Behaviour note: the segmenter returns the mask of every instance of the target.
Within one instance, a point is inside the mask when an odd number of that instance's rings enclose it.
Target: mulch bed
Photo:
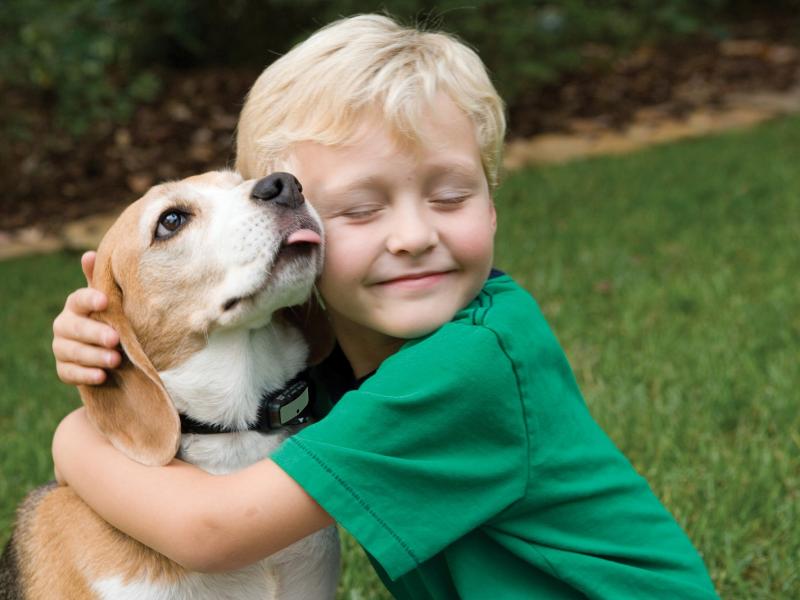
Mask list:
[[[33,227],[45,232],[58,229],[64,222],[116,208],[133,200],[155,183],[233,164],[233,142],[236,121],[243,99],[258,72],[217,69],[167,74],[165,91],[156,102],[138,108],[129,124],[120,127],[101,122],[81,141],[52,130],[46,103],[6,89],[5,105],[28,121],[30,138],[4,144],[0,151],[0,232]],[[579,132],[588,128],[619,128],[645,113],[682,116],[699,107],[721,106],[728,95],[735,92],[787,90],[800,84],[800,48],[794,45],[770,43],[755,38],[714,43],[701,41],[669,47],[644,47],[604,69],[578,73],[521,98],[510,110],[510,137],[528,137],[545,132]]]

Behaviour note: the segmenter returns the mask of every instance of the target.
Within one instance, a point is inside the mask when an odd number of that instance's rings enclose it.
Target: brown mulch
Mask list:
[[[679,44],[657,48],[646,46],[619,60],[608,71],[579,73],[564,80],[521,99],[511,110],[510,117],[514,133],[525,136],[545,132],[558,132],[574,130],[590,124],[615,129],[625,127],[639,111],[649,111],[672,117],[684,117],[697,109],[722,107],[730,94],[760,91],[786,91],[800,83],[800,47],[786,44],[772,44],[759,40],[731,40],[719,43],[698,40],[690,44]]]
[[[67,221],[116,208],[131,201],[156,182],[233,164],[233,142],[236,119],[246,92],[258,72],[218,69],[168,74],[164,92],[157,102],[138,108],[129,124],[115,127],[103,122],[81,141],[51,130],[46,106],[11,90],[5,102],[27,120],[31,139],[5,143],[0,152],[0,233],[33,226],[44,231],[54,230]],[[510,109],[510,137],[528,137],[545,132],[564,132],[623,127],[638,115],[649,114],[681,117],[700,107],[722,106],[731,93],[754,91],[781,91],[800,85],[800,47],[744,38],[718,43],[703,41],[669,47],[643,47],[607,68],[575,74],[555,84],[520,98]],[[587,57],[605,51],[601,48],[588,48]]]
[[[29,118],[32,139],[18,141],[3,150],[11,158],[0,163],[0,181],[6,189],[0,196],[0,231],[35,225],[51,231],[64,222],[95,213],[108,211],[132,201],[155,183],[233,164],[233,139],[236,122],[245,95],[258,73],[220,69],[168,74],[164,92],[157,102],[139,107],[128,125],[115,126],[110,123],[100,123],[82,139],[76,140],[66,134],[49,131],[47,109],[26,110],[24,97],[6,99],[7,103],[15,103]]]

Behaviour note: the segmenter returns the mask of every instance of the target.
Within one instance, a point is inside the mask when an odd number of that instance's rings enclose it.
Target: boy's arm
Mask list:
[[[148,467],[132,461],[116,449],[89,422],[83,409],[78,409],[66,417],[57,428],[53,442],[53,454],[57,475],[60,481],[69,483],[81,498],[109,523],[190,570],[205,572],[214,572],[238,568],[259,560],[332,523],[332,519],[300,486],[271,460],[263,460],[241,471],[228,475],[212,475],[190,464],[175,459],[165,467]]]

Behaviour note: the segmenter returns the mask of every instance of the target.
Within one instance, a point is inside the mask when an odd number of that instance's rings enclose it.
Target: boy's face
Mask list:
[[[337,337],[385,346],[393,340],[413,338],[430,332],[447,322],[476,296],[491,269],[496,217],[472,124],[449,98],[441,95],[422,120],[428,136],[425,144],[402,146],[378,120],[365,120],[356,143],[340,146],[326,146],[311,142],[297,145],[292,151],[292,168],[304,187],[304,193],[323,219],[326,236],[325,264],[318,285]]]

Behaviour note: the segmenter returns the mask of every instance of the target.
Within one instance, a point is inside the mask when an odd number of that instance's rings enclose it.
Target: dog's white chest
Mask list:
[[[220,475],[237,471],[268,457],[288,435],[285,431],[279,431],[273,434],[267,435],[256,432],[221,433],[208,435],[186,434],[182,435],[181,443],[178,457],[197,466],[210,473]]]

